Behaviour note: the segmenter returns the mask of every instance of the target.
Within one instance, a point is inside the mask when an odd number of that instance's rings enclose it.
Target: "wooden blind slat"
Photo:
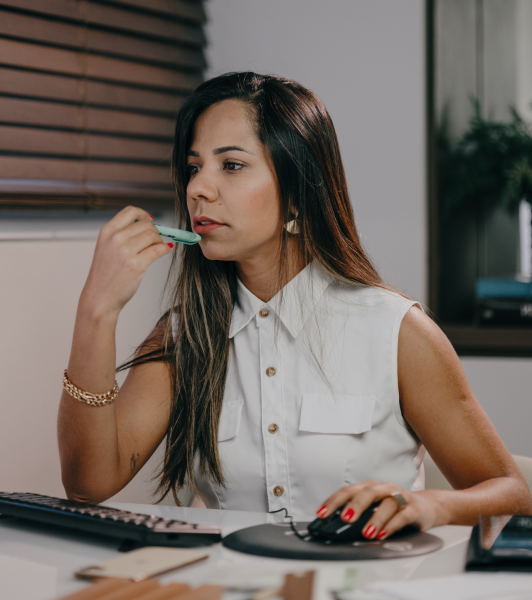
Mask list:
[[[200,75],[183,73],[174,70],[117,59],[54,48],[0,38],[0,60],[2,64],[26,68],[74,75],[78,76],[85,75],[90,77],[140,85],[183,90],[193,90],[202,80]]]
[[[0,126],[0,151],[5,152],[21,152],[37,154],[60,154],[78,156],[82,157],[85,153],[85,144],[83,134],[52,131],[46,130],[36,130],[32,128],[22,127],[18,127]]]
[[[85,2],[83,8],[81,3],[73,0],[1,0],[0,6],[22,8],[29,11],[97,26],[102,26],[121,31],[127,31],[157,38],[163,38],[173,41],[177,40],[184,43],[202,47],[205,43],[204,33],[200,25],[189,24],[159,16],[150,15],[128,10],[110,5]]]
[[[57,44],[60,39],[62,45],[82,48],[84,35],[82,27],[73,25],[58,21],[53,21],[45,20],[39,17],[4,10],[0,10],[0,34],[19,37],[32,40],[52,43]]]
[[[206,18],[202,3],[192,0],[114,0],[114,4],[123,5],[124,8],[140,8],[155,13],[159,12],[163,18],[171,16],[202,24]],[[36,12],[41,14],[65,19],[83,21],[83,11],[79,3],[75,0],[0,0],[0,6],[4,6]]]
[[[164,137],[172,141],[174,134],[174,120],[153,116],[134,114],[102,109],[92,108],[87,108],[87,129],[97,131],[156,137]]]
[[[20,9],[30,10],[45,15],[49,15],[77,21],[83,21],[83,15],[81,9],[80,3],[72,0],[0,0],[0,6],[10,7]]]
[[[0,67],[0,93],[24,96],[33,96],[41,98],[48,98],[76,102],[81,102],[83,98],[83,88],[84,84],[82,79],[22,71],[18,69],[6,68]]]
[[[201,23],[206,20],[205,12],[202,4],[193,0],[114,0],[114,4],[122,4],[126,6],[131,6],[138,7],[152,11],[164,13],[189,20],[192,20]]]
[[[175,44],[164,43],[122,35],[111,34],[105,31],[89,30],[87,36],[86,49],[138,59],[185,67],[190,70],[194,69],[201,70],[205,68],[206,64],[205,59],[201,50],[188,47],[182,47]]]
[[[157,162],[169,166],[173,147],[172,143],[163,143],[146,140],[129,140],[104,136],[88,135],[88,152],[91,157],[96,157],[103,158],[107,157]]]
[[[4,39],[0,39],[0,60],[3,65],[9,65],[37,70],[79,75],[83,74],[83,53],[52,48],[45,48],[38,45],[10,40]]]
[[[90,161],[88,163],[88,179],[96,181],[123,182],[127,182],[154,183],[160,185],[166,183],[170,185],[172,181],[170,167],[166,165],[162,166],[154,166],[122,164],[116,164],[105,162]]]
[[[72,180],[68,181],[57,180],[23,179],[0,179],[0,204],[11,203],[13,198],[22,204],[28,197],[31,203],[35,198],[46,198],[51,195],[56,199],[61,198],[85,197],[89,194],[94,194],[104,198],[123,198],[127,204],[127,198],[141,198],[146,201],[173,200],[174,192],[170,184],[150,184],[122,182],[118,185],[111,182],[80,181]]]
[[[162,18],[131,12],[124,19],[124,10],[113,6],[90,3],[86,3],[86,22],[93,24],[101,25],[126,31],[131,31],[157,37],[163,37],[172,40],[178,39],[183,42],[201,46],[205,45],[205,38],[201,27],[194,27]]]
[[[0,122],[18,124],[24,124],[42,127],[52,128],[110,132],[127,135],[140,136],[162,137],[171,140],[174,132],[174,121],[171,119],[147,115],[125,113],[118,111],[48,102],[44,102],[6,97],[0,97]]]
[[[149,110],[154,112],[158,111],[168,113],[175,115],[182,104],[185,97],[174,90],[174,95],[167,92],[160,92],[152,90],[136,89],[120,85],[115,85],[94,81],[87,81],[87,102],[90,104],[104,104],[109,106],[124,107],[124,108]]]
[[[89,181],[114,182],[152,183],[159,185],[172,183],[169,166],[156,166],[133,164],[120,164],[105,162],[62,159],[32,158],[13,156],[0,156],[0,177],[12,179],[67,180],[81,181],[85,179]]]
[[[105,31],[88,29],[85,33],[83,25],[75,25],[58,21],[51,21],[30,15],[0,10],[0,35],[10,36],[54,45],[58,45],[121,56],[129,58],[169,64],[173,67],[178,66],[200,70],[205,68],[205,61],[201,50],[178,46],[174,43],[163,43]]]
[[[95,135],[72,132],[43,130],[25,127],[0,126],[0,152],[81,157],[119,159],[146,162],[168,163],[172,150],[172,144],[145,140],[119,138],[102,135]]]
[[[23,100],[7,97],[0,97],[0,120],[5,123],[11,123],[35,125],[58,128],[83,129],[84,125],[84,120],[83,107],[77,106],[28,100]]]
[[[21,96],[32,96],[37,98],[54,99],[73,102],[81,104],[85,99],[88,104],[97,104],[120,108],[143,110],[165,113],[165,116],[174,115],[183,102],[184,97],[167,92],[160,92],[88,80],[85,92],[83,79],[78,78],[24,71],[0,67],[0,93]]]
[[[87,63],[87,75],[94,78],[107,79],[128,83],[142,84],[147,86],[168,87],[192,91],[200,84],[202,80],[201,76],[193,74],[181,73],[174,70],[164,69],[160,67],[144,65],[123,60],[109,58],[101,56],[96,56],[88,54],[86,59]]]

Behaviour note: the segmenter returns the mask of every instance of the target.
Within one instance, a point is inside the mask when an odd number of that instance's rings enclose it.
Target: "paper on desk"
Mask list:
[[[106,577],[130,579],[137,582],[208,558],[207,552],[187,548],[159,547],[150,546],[130,551],[95,565],[76,571],[75,576],[82,578],[97,578]]]
[[[445,577],[397,582],[382,582],[371,584],[368,589],[385,594],[395,600],[497,600],[530,600],[532,596],[532,574],[488,573],[463,573],[463,574]]]

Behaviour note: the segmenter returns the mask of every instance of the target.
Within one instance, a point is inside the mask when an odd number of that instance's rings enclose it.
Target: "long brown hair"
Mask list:
[[[259,139],[269,151],[277,176],[282,215],[285,223],[297,216],[300,233],[292,237],[305,265],[315,260],[339,281],[390,289],[383,282],[362,248],[356,228],[335,130],[331,119],[320,98],[293,80],[247,72],[225,74],[204,82],[188,98],[177,117],[173,163],[177,220],[181,228],[191,230],[186,195],[189,176],[186,157],[193,141],[194,127],[198,117],[214,104],[234,98],[247,105]],[[177,492],[187,483],[195,492],[194,463],[198,459],[200,471],[222,486],[224,479],[218,453],[217,438],[230,350],[229,330],[234,306],[238,301],[236,268],[234,263],[206,260],[199,245],[183,247],[179,257],[174,255],[171,272],[179,268],[170,310],[160,323],[166,330],[158,347],[150,349],[144,346],[144,352],[124,367],[154,360],[165,360],[169,364],[173,385],[173,398],[166,440],[166,450],[158,488],[162,498],[171,492],[178,504]],[[285,281],[288,265],[288,232],[283,228],[279,235],[279,282]]]

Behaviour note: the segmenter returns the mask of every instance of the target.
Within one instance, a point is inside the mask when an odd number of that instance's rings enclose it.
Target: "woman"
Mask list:
[[[161,494],[175,493],[187,482],[208,507],[270,511],[285,507],[293,516],[314,512],[323,518],[342,505],[344,521],[353,522],[372,502],[382,502],[364,530],[366,537],[383,539],[410,522],[424,529],[445,524],[475,524],[479,514],[530,513],[532,498],[523,477],[470,390],[459,361],[445,336],[414,302],[386,287],[363,251],[356,231],[335,131],[325,107],[314,94],[291,80],[238,72],[206,81],[190,96],[178,115],[173,163],[179,223],[203,236],[199,245],[183,248],[179,268],[174,254],[173,270],[179,269],[171,311],[164,316],[128,366],[132,367],[115,403],[116,390],[102,397],[106,404],[95,408],[72,398],[90,399],[81,390],[102,394],[113,388],[115,365],[115,330],[119,312],[134,294],[149,264],[169,252],[145,211],[128,206],[101,230],[88,279],[80,299],[72,348],[59,415],[59,438],[64,486],[70,498],[101,503],[130,482],[166,435],[166,452],[159,485]],[[456,491],[423,490],[419,468],[425,446]]]

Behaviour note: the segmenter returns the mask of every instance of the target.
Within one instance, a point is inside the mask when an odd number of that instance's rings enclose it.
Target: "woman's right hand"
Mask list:
[[[80,299],[80,305],[89,310],[95,315],[112,314],[117,315],[136,292],[148,267],[157,259],[171,252],[172,245],[164,243],[159,233],[153,224],[151,216],[145,211],[137,207],[127,206],[102,228],[99,234],[89,274]]]

